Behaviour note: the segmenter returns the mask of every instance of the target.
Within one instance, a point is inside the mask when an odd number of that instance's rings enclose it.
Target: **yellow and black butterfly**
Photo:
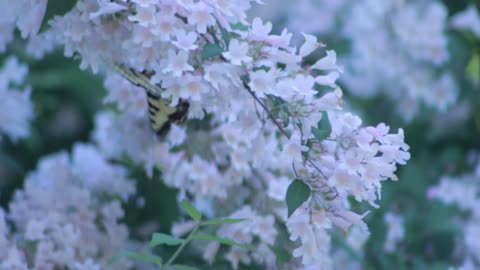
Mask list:
[[[183,122],[186,118],[188,113],[189,103],[181,98],[176,106],[171,106],[171,99],[161,98],[161,92],[165,90],[157,85],[151,83],[149,78],[146,74],[138,72],[122,65],[114,64],[109,65],[120,75],[129,81],[133,84],[146,90],[147,96],[148,107],[152,129],[159,135],[162,136],[167,133],[172,123],[176,123]]]

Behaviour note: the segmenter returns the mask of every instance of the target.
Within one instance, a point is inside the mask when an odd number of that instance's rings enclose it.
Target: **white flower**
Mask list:
[[[252,61],[252,57],[248,56],[249,47],[248,43],[244,42],[240,42],[237,40],[232,40],[229,45],[229,49],[228,51],[223,53],[223,56],[228,60],[234,65],[240,65],[243,63],[249,63]]]
[[[195,50],[198,46],[195,43],[197,39],[197,35],[193,32],[186,32],[183,30],[177,30],[175,34],[176,39],[177,40],[172,43],[175,45],[180,49],[187,51],[191,50]]]
[[[451,24],[454,28],[462,30],[469,30],[473,32],[477,37],[480,37],[480,17],[477,10],[476,6],[472,4],[470,4],[467,8],[467,9],[454,15],[451,19]]]
[[[186,74],[180,78],[181,82],[180,88],[178,90],[180,98],[181,97],[187,99],[195,100],[197,101],[201,100],[201,94],[207,91],[207,89],[205,85],[200,77],[189,74]]]
[[[331,50],[328,50],[326,56],[320,59],[311,67],[312,69],[323,70],[334,70],[339,72],[343,72],[343,68],[338,66],[336,62],[336,52]]]
[[[289,140],[284,146],[282,154],[287,158],[288,158],[293,161],[297,161],[299,162],[303,161],[303,160],[302,152],[308,151],[308,147],[302,144],[300,135],[299,133],[295,133],[293,134],[292,134]]]
[[[314,51],[323,45],[317,41],[317,37],[303,33],[302,34],[304,37],[305,41],[299,50],[299,56],[304,57],[309,55]],[[329,52],[333,52],[331,51],[327,51],[327,56]]]
[[[147,27],[154,23],[155,13],[155,9],[148,6],[142,6],[138,5],[136,11],[137,11],[135,15],[128,16],[128,19],[133,22],[137,22],[140,26]]]
[[[198,33],[202,34],[206,33],[207,27],[208,27],[215,24],[215,20],[213,16],[212,15],[213,11],[211,7],[210,7],[206,4],[202,2],[197,2],[196,4],[192,5],[191,5],[190,9],[191,13],[188,17],[188,23],[195,26],[197,30]]]
[[[249,33],[249,38],[253,41],[263,41],[267,40],[272,29],[272,25],[269,21],[264,24],[260,18],[255,18],[252,23],[252,27]]]
[[[21,30],[22,38],[27,38],[28,36],[32,36],[37,34],[42,24],[43,18],[45,14],[46,9],[48,0],[37,0],[33,1],[28,1],[28,3],[23,3],[29,7],[25,9],[22,7],[22,15],[18,16],[17,23],[17,27]]]
[[[275,70],[266,71],[264,70],[260,70],[256,71],[250,72],[250,81],[248,85],[249,85],[251,89],[259,98],[264,98],[266,93],[267,94],[274,92],[273,88],[275,87]]]
[[[192,71],[194,70],[192,66],[188,63],[189,57],[189,56],[188,52],[183,51],[179,51],[176,54],[173,50],[169,50],[168,55],[168,63],[166,67],[161,71],[165,73],[171,72],[175,77],[180,77],[184,71]]]
[[[141,44],[142,46],[147,48],[152,47],[154,41],[154,37],[149,28],[144,27],[140,25],[136,25],[134,28],[133,33],[133,41],[137,44]]]

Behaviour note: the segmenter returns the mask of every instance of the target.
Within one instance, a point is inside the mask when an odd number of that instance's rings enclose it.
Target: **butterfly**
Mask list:
[[[172,124],[183,122],[187,117],[190,104],[181,98],[176,106],[171,106],[171,100],[167,98],[162,98],[161,94],[164,90],[161,86],[150,83],[150,78],[145,74],[119,64],[110,64],[111,68],[134,85],[146,89],[148,106],[149,116],[152,129],[160,136],[167,134]]]

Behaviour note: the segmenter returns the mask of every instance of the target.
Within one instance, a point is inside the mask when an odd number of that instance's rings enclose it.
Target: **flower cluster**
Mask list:
[[[389,253],[396,251],[396,246],[398,242],[402,241],[405,235],[404,219],[401,215],[391,212],[385,213],[384,219],[387,225],[387,233],[385,242],[384,246],[384,250]]]
[[[464,212],[466,215],[459,221],[461,226],[464,228],[463,243],[466,252],[464,260],[464,265],[459,269],[463,269],[467,270],[472,269],[478,269],[479,265],[477,263],[480,259],[480,246],[477,240],[480,235],[480,213],[479,209],[480,201],[480,191],[479,187],[480,173],[480,165],[478,165],[475,172],[458,177],[443,177],[439,184],[430,188],[427,195],[429,198],[438,200],[448,205],[454,205]]]
[[[181,198],[192,198],[197,207],[214,216],[230,216],[249,219],[250,224],[226,225],[218,230],[218,234],[257,245],[264,258],[258,258],[248,252],[234,248],[225,255],[235,269],[241,263],[248,264],[253,260],[273,265],[276,261],[268,246],[274,244],[278,229],[272,224],[285,222],[291,239],[299,245],[291,252],[299,259],[292,264],[315,269],[328,269],[330,264],[330,230],[334,225],[346,232],[354,224],[367,231],[366,225],[362,220],[367,213],[360,214],[350,211],[349,198],[377,207],[382,181],[396,178],[397,164],[404,164],[410,158],[402,129],[393,134],[385,124],[363,128],[361,118],[342,110],[342,92],[335,83],[343,69],[337,65],[335,52],[327,49],[313,36],[304,34],[304,41],[299,47],[291,44],[292,33],[285,30],[279,35],[271,34],[272,24],[257,18],[250,23],[245,16],[251,1],[237,0],[182,1],[160,0],[103,1],[81,0],[65,15],[56,17],[49,23],[51,28],[36,38],[64,47],[66,56],[79,55],[82,68],[90,67],[95,71],[107,68],[105,85],[109,93],[104,101],[116,103],[120,113],[105,111],[98,113],[93,137],[101,152],[109,159],[120,159],[126,154],[136,162],[143,164],[150,175],[154,167],[160,168],[166,184],[179,189]],[[119,64],[142,73],[164,89],[162,96],[174,106],[182,99],[190,104],[187,124],[172,127],[169,134],[161,140],[153,134],[149,125],[144,90],[109,72],[106,63]],[[284,201],[287,188],[294,178],[305,184],[312,195],[288,218]],[[310,65],[306,64],[305,58],[320,50],[325,56]]]
[[[65,152],[56,153],[40,160],[37,170],[31,173],[26,179],[24,188],[16,193],[10,205],[7,213],[0,209],[0,268],[5,270],[22,269],[58,269],[67,267],[73,269],[129,269],[130,263],[124,260],[112,265],[107,264],[109,258],[125,248],[128,238],[128,229],[117,221],[125,215],[120,204],[136,191],[134,184],[126,178],[126,169],[108,163],[93,145],[76,144],[71,155]]]
[[[18,60],[14,57],[10,57],[5,60],[4,67],[0,70],[0,140],[3,133],[15,141],[21,138],[28,136],[30,129],[29,125],[33,117],[33,106],[30,97],[31,90],[28,87],[22,90],[15,88],[23,83],[24,79],[28,72],[27,66],[20,64]]]
[[[231,247],[225,257],[232,265],[234,269],[238,269],[239,263],[251,264],[252,259],[258,263],[265,264],[267,268],[271,268],[275,266],[276,258],[274,253],[269,246],[274,246],[277,233],[275,226],[275,219],[273,215],[262,216],[252,210],[250,206],[246,206],[230,214],[229,218],[235,218],[250,217],[247,221],[233,225],[223,226],[218,230],[218,235],[222,237],[230,238],[240,243],[245,243],[255,248],[256,252],[250,255],[247,250],[237,247]],[[216,242],[210,242],[204,250],[204,258],[211,263],[219,249],[219,244]]]
[[[345,74],[341,79],[346,85],[349,92],[359,97],[370,97],[384,92],[395,101],[396,109],[401,117],[409,122],[416,116],[421,104],[442,112],[457,101],[458,85],[449,70],[438,75],[436,68],[445,66],[450,57],[447,48],[447,9],[440,1],[429,1],[363,0],[352,3],[348,1],[323,1],[303,0],[293,6],[288,6],[288,25],[308,30],[312,33],[338,38],[338,33],[350,42],[351,52],[342,56],[341,62],[345,64]],[[311,23],[316,19],[321,20],[321,23]]]

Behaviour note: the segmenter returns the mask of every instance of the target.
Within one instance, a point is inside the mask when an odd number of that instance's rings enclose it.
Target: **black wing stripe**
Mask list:
[[[152,116],[157,115],[155,114],[159,111],[157,110],[158,111],[154,110],[153,110],[149,108],[149,114]]]
[[[147,96],[150,98],[152,98],[156,100],[162,97],[159,96],[154,94],[149,91],[145,91],[147,92]]]
[[[155,111],[156,112],[157,112],[161,109],[159,108],[155,105],[149,100],[148,99],[148,104],[149,108]]]

